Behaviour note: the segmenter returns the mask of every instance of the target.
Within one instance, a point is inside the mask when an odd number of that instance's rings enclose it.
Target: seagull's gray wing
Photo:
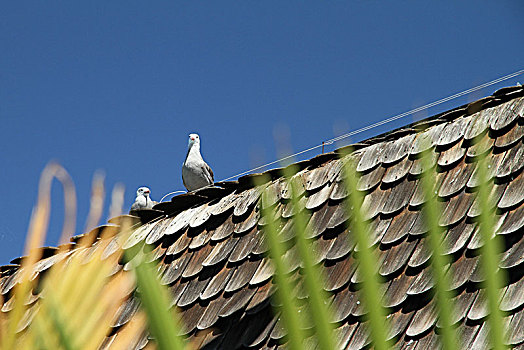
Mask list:
[[[138,202],[134,202],[131,207],[131,210],[136,210],[140,209],[140,206]]]
[[[209,184],[213,184],[214,182],[214,175],[212,170],[208,164],[204,162],[204,166],[202,168],[203,173],[205,177]]]
[[[184,187],[188,190],[189,190],[188,185],[186,183],[184,175],[184,170],[182,173],[182,178]]]

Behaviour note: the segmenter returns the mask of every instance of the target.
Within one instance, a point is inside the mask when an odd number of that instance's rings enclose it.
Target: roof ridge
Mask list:
[[[465,116],[469,116],[488,108],[497,106],[516,98],[524,96],[524,85],[517,85],[506,87],[496,90],[493,94],[474,101],[437,114],[387,132],[372,137],[362,141],[337,148],[333,151],[319,154],[309,159],[300,161],[287,166],[298,166],[299,171],[309,167],[316,166],[338,157],[342,154],[353,152],[372,145],[386,141],[396,140],[399,137],[421,132],[433,126],[449,122]],[[249,179],[270,175],[271,178],[275,178],[275,174],[281,172],[282,168],[273,168],[260,173],[253,173],[242,176],[236,181],[221,182],[216,184],[231,186],[237,182],[250,183]],[[195,194],[199,193],[198,189]]]
[[[495,107],[501,104],[509,101],[515,98],[524,96],[524,85],[514,85],[516,86],[505,87],[497,90],[492,94],[454,108],[450,110],[447,110],[393,130],[377,135],[360,142],[363,144],[371,144],[390,140],[395,138],[397,133],[405,132],[408,134],[420,132],[432,126],[443,123],[455,120],[461,117],[471,115],[491,107]]]

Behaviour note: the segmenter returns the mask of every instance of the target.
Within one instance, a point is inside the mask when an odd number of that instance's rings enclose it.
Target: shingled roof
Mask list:
[[[379,272],[385,281],[381,290],[391,326],[390,337],[399,349],[424,349],[437,347],[439,328],[432,289],[434,284],[428,262],[431,254],[421,216],[421,206],[425,200],[417,190],[421,173],[428,170],[436,173],[438,198],[442,203],[443,210],[439,223],[444,229],[444,251],[453,261],[448,271],[455,302],[453,322],[458,328],[463,348],[488,348],[486,316],[488,312],[479,264],[479,249],[482,245],[476,220],[479,214],[476,198],[475,158],[486,153],[490,162],[489,175],[494,181],[493,193],[497,201],[497,233],[505,240],[499,267],[507,272],[509,280],[503,290],[501,306],[508,335],[507,344],[524,350],[524,174],[524,88],[518,86],[499,90],[489,97],[356,144],[351,155],[361,176],[357,188],[364,193],[369,210],[367,216],[372,228],[372,239],[379,257]],[[191,193],[174,197],[171,202],[158,204],[153,210],[135,212],[144,224],[136,229],[125,245],[127,249],[144,241],[153,246],[163,284],[168,285],[172,295],[172,304],[180,308],[185,327],[184,334],[203,348],[237,349],[242,348],[278,348],[286,333],[277,314],[273,313],[271,296],[276,288],[272,280],[274,272],[267,256],[268,247],[262,232],[266,224],[259,214],[259,192],[253,183],[261,174],[254,174]],[[347,217],[343,205],[347,195],[340,173],[340,149],[299,163],[303,200],[307,209],[315,261],[323,266],[326,278],[324,289],[330,293],[337,347],[359,349],[370,344],[365,318],[366,310],[359,301],[362,278],[354,258],[355,242],[347,227]],[[272,195],[270,205],[282,219],[283,240],[293,240],[290,228],[293,210],[289,203],[289,192],[278,169],[267,171],[272,180],[265,184]],[[132,292],[119,312],[105,346],[110,347],[113,340],[119,336],[119,329],[131,319],[138,309],[138,303]],[[12,265],[1,268],[0,291],[5,299],[2,312],[10,311],[10,292],[17,281],[17,265],[21,260],[16,258]],[[286,255],[290,275],[297,277],[301,269],[292,244]],[[52,248],[48,248],[39,267],[40,274],[65,255],[57,256]],[[428,150],[432,153],[433,168],[425,169],[416,155]],[[150,341],[146,332],[137,335],[135,348],[141,349]],[[120,218],[114,218],[110,224],[118,224]],[[88,234],[98,235],[99,228]],[[308,295],[298,295],[303,301]],[[305,342],[314,348],[315,342]]]

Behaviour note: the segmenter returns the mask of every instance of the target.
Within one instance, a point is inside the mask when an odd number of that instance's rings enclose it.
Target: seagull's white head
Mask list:
[[[189,134],[188,147],[189,148],[190,148],[194,145],[200,146],[200,139],[198,134],[194,133],[191,134]]]
[[[143,196],[147,198],[148,198],[150,193],[150,189],[147,187],[139,187],[136,193],[137,197]]]

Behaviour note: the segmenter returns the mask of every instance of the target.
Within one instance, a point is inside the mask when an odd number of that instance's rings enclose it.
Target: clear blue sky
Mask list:
[[[126,206],[132,203],[137,186],[148,185],[155,200],[170,191],[183,189],[180,170],[186,151],[188,133],[197,132],[201,135],[203,154],[220,180],[276,158],[274,130],[287,130],[294,150],[302,150],[334,136],[335,130],[352,130],[524,68],[524,1],[406,1],[207,1],[169,1],[155,2],[115,1],[58,2],[54,1],[4,2],[0,14],[0,149],[2,196],[0,203],[0,265],[20,255],[32,208],[35,203],[40,172],[48,161],[56,159],[70,172],[76,184],[79,203],[78,234],[83,230],[88,209],[91,179],[96,169],[104,170],[108,188],[121,181],[126,187]],[[57,184],[53,188],[54,203],[48,244],[57,244],[63,212],[61,190]],[[524,81],[524,76],[430,110],[429,115],[489,94],[499,87]],[[412,122],[411,117],[351,139],[355,141]]]

